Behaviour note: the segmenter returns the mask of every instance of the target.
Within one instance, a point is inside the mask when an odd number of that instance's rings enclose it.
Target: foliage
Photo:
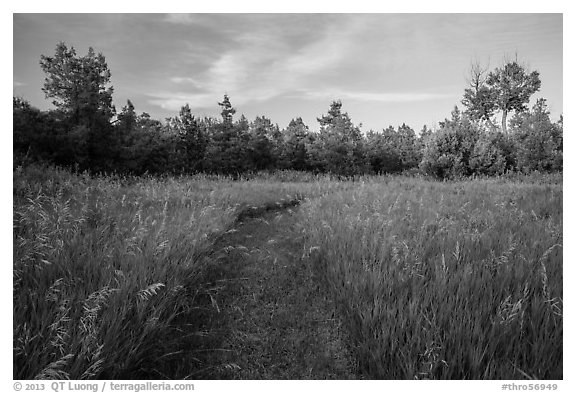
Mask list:
[[[502,131],[507,132],[507,114],[513,111],[520,113],[526,111],[531,96],[540,89],[541,83],[538,71],[527,72],[516,60],[506,62],[501,68],[497,68],[484,76],[484,70],[474,67],[472,71],[473,77],[471,83],[471,88],[466,89],[462,102],[467,108],[468,114],[474,119],[490,120],[495,111],[502,111]]]
[[[364,172],[365,162],[363,151],[363,142],[362,135],[358,127],[353,124],[348,114],[341,112],[342,103],[339,101],[333,101],[327,115],[323,115],[318,121],[320,125],[320,130],[311,144],[312,153],[316,161],[316,167],[328,172],[343,175],[351,175]]]
[[[280,160],[280,166],[284,168],[290,168],[301,171],[308,169],[309,163],[308,151],[307,150],[306,145],[310,143],[310,135],[308,126],[303,121],[301,117],[291,120],[286,130],[282,133],[284,146]]]
[[[47,75],[43,89],[47,98],[53,98],[53,104],[59,109],[71,116],[73,124],[93,127],[98,124],[99,118],[110,120],[114,114],[114,108],[112,104],[113,87],[106,87],[110,80],[111,74],[106,63],[104,55],[100,53],[96,55],[93,49],[89,48],[87,56],[77,57],[74,47],[69,48],[62,42],[57,45],[55,55],[51,57],[42,55],[40,63],[42,69]]]
[[[78,57],[73,47],[69,48],[62,42],[57,45],[54,56],[41,56],[40,66],[46,74],[43,90],[47,98],[53,98],[53,103],[65,116],[71,127],[71,137],[75,142],[79,137],[83,141],[81,148],[75,151],[75,161],[85,168],[100,170],[110,169],[113,165],[111,153],[113,142],[109,122],[116,112],[112,102],[113,87],[107,87],[110,81],[111,74],[104,57],[101,53],[97,55],[90,47],[87,56]]]
[[[276,158],[280,156],[274,151],[280,147],[277,144],[276,135],[279,133],[278,126],[273,124],[268,118],[263,116],[261,117],[257,117],[250,125],[250,136],[248,149],[248,153],[251,170],[259,171],[275,167],[276,165]]]
[[[513,136],[517,147],[516,152],[518,168],[523,171],[555,171],[562,170],[563,166],[563,124],[562,119],[556,123],[551,122],[545,99],[539,99],[530,112],[518,114],[511,121],[511,127],[513,131]]]
[[[452,113],[452,118],[441,123],[440,129],[429,138],[425,147],[420,165],[421,170],[428,174],[441,178],[457,178],[471,175],[473,173],[470,163],[475,147],[480,135],[483,131],[479,125],[470,121],[467,115],[462,115],[457,106]]]
[[[391,126],[378,133],[371,131],[367,134],[366,149],[366,153],[368,161],[373,171],[378,174],[385,173],[391,173],[400,172],[402,169],[401,155],[397,148],[397,134],[392,126]]]
[[[236,110],[227,94],[218,104],[221,108],[221,119],[196,117],[188,104],[182,106],[178,115],[161,122],[144,113],[138,114],[133,103],[129,99],[114,121],[115,109],[112,103],[113,88],[109,86],[111,75],[103,55],[90,48],[86,56],[77,56],[75,49],[59,43],[53,57],[41,56],[41,66],[46,75],[44,89],[46,96],[53,99],[57,110],[40,111],[22,99],[14,98],[13,109],[15,161],[46,161],[94,173],[161,174],[193,174],[198,172],[239,176],[252,172],[282,169],[326,173],[347,177],[373,173],[421,172],[441,178],[498,175],[511,171],[562,171],[562,121],[553,124],[543,101],[529,113],[526,105],[531,96],[541,86],[537,71],[529,73],[514,60],[490,72],[477,64],[472,66],[469,86],[464,92],[465,112],[455,111],[451,120],[440,122],[438,130],[433,131],[424,126],[419,136],[407,125],[362,133],[342,107],[342,101],[333,101],[326,114],[318,118],[319,132],[310,131],[301,118],[293,119],[284,130],[265,116],[259,116],[250,122],[243,114],[235,121]],[[503,112],[503,131],[506,126],[506,113],[515,112],[511,122],[512,133],[501,135],[491,119],[497,111]]]
[[[476,142],[472,151],[469,163],[470,171],[476,175],[501,175],[509,171],[514,169],[513,142],[511,138],[505,134],[495,131],[483,131]]]
[[[174,119],[170,126],[178,135],[178,146],[181,152],[182,166],[183,173],[194,173],[202,171],[205,158],[205,154],[208,142],[204,125],[194,117],[188,104],[181,108],[179,117]]]

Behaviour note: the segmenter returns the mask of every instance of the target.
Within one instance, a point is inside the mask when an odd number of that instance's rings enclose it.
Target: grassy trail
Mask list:
[[[218,251],[209,270],[214,282],[223,285],[216,298],[219,312],[213,313],[207,330],[217,329],[220,333],[212,345],[217,351],[207,351],[206,366],[201,373],[191,377],[217,379],[350,379],[355,377],[353,364],[344,344],[343,330],[335,317],[334,306],[311,279],[309,268],[302,260],[302,239],[297,230],[297,208],[290,208],[272,212],[266,212],[258,217],[248,217],[241,221],[221,238],[215,247]]]

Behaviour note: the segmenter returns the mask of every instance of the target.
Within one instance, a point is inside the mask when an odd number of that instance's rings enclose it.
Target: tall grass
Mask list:
[[[351,347],[365,373],[372,378],[508,378],[562,378],[562,179],[539,183],[533,178],[440,183],[413,178],[362,178],[357,182],[336,182],[327,177],[304,175],[291,172],[252,176],[239,182],[218,175],[172,178],[92,177],[50,167],[31,166],[14,170],[13,292],[14,378],[165,378],[166,362],[175,362],[195,347],[183,345],[185,340],[212,334],[197,323],[184,327],[174,323],[185,315],[187,320],[201,319],[207,305],[217,304],[216,285],[205,275],[215,238],[247,212],[307,198],[301,213],[306,253],[315,273],[339,302],[351,340]],[[200,363],[187,366],[191,373],[204,366]]]
[[[235,182],[225,178],[190,177],[160,179],[156,178],[92,177],[50,167],[31,166],[14,170],[13,291],[14,379],[63,379],[164,377],[161,363],[175,356],[182,356],[183,338],[211,334],[201,330],[175,332],[174,321],[181,315],[198,315],[206,297],[213,298],[215,287],[204,274],[214,239],[231,225],[244,210],[331,192],[339,185],[326,181],[311,183],[284,182],[275,184],[265,180]]]
[[[373,378],[392,379],[561,379],[563,355],[562,230],[562,185],[525,183],[496,180],[481,180],[473,182],[436,183],[415,179],[383,179],[379,182],[363,183],[353,190],[342,191],[308,202],[302,210],[306,241],[305,250],[316,276],[338,301],[352,341],[351,346],[364,373]]]

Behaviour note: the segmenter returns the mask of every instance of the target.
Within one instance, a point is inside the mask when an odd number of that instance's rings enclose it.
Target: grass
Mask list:
[[[14,379],[110,379],[187,378],[207,367],[200,353],[219,349],[204,346],[220,333],[203,322],[217,311],[222,283],[215,282],[208,272],[215,262],[217,240],[238,220],[302,201],[297,223],[304,238],[304,257],[314,278],[337,305],[348,338],[348,346],[364,377],[394,379],[562,379],[563,344],[562,237],[562,176],[548,176],[542,182],[535,176],[438,183],[419,178],[378,177],[339,182],[328,177],[288,172],[251,176],[238,181],[216,176],[141,178],[113,176],[92,177],[51,167],[30,166],[15,168],[13,176],[13,345]]]
[[[362,184],[359,188],[329,195],[306,204],[303,211],[303,230],[306,235],[305,251],[317,277],[337,301],[352,341],[350,345],[358,360],[363,373],[372,378],[399,379],[562,379],[563,306],[562,281],[562,184],[540,184],[493,180],[445,183],[400,178]]]
[[[213,303],[217,288],[204,274],[214,240],[245,212],[330,192],[337,185],[329,181],[301,182],[271,182],[263,178],[238,182],[225,178],[200,176],[176,178],[131,178],[112,176],[92,177],[50,167],[30,166],[16,168],[13,181],[14,213],[13,247],[14,251],[13,301],[14,379],[166,378],[164,363],[181,354],[183,346],[193,351],[198,337],[215,333],[203,331],[200,323],[194,331],[183,330],[173,322],[183,315],[202,315]]]
[[[257,218],[244,220],[219,239],[216,249],[221,250],[213,259],[211,274],[216,280],[227,283],[217,296],[220,313],[213,313],[207,324],[209,330],[218,330],[219,333],[210,346],[221,350],[206,354],[205,369],[193,376],[199,379],[343,379],[354,378],[353,360],[348,355],[341,330],[334,316],[334,308],[331,302],[311,279],[308,265],[301,259],[302,237],[297,230],[298,216],[297,209],[290,209],[265,213]]]

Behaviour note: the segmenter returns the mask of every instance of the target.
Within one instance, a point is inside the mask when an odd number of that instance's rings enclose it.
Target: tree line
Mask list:
[[[282,129],[265,116],[259,116],[250,122],[243,114],[235,119],[236,110],[226,94],[219,104],[222,118],[196,117],[187,103],[177,115],[162,122],[145,113],[138,114],[129,99],[118,114],[112,102],[113,88],[109,86],[111,75],[104,56],[90,48],[86,56],[78,56],[74,48],[58,43],[54,56],[42,56],[40,64],[46,75],[43,90],[47,98],[52,98],[55,110],[41,111],[20,98],[13,98],[14,156],[16,160],[41,160],[94,172],[110,172],[139,174],[191,174],[200,172],[233,175],[250,172],[286,169],[336,174],[346,176],[363,174],[398,173],[406,171],[421,172],[441,178],[452,178],[476,175],[497,175],[512,171],[562,171],[563,120],[552,122],[545,99],[539,99],[531,109],[527,106],[531,97],[540,87],[539,75],[536,71],[529,73],[515,59],[491,71],[476,65],[471,68],[470,86],[465,89],[462,101],[464,111],[455,106],[450,118],[440,122],[434,130],[423,127],[418,134],[406,124],[364,134],[343,109],[341,101],[332,101],[326,114],[318,118],[319,132],[311,131],[301,118],[292,119],[286,128]],[[496,125],[495,114],[502,114],[501,125]]]

